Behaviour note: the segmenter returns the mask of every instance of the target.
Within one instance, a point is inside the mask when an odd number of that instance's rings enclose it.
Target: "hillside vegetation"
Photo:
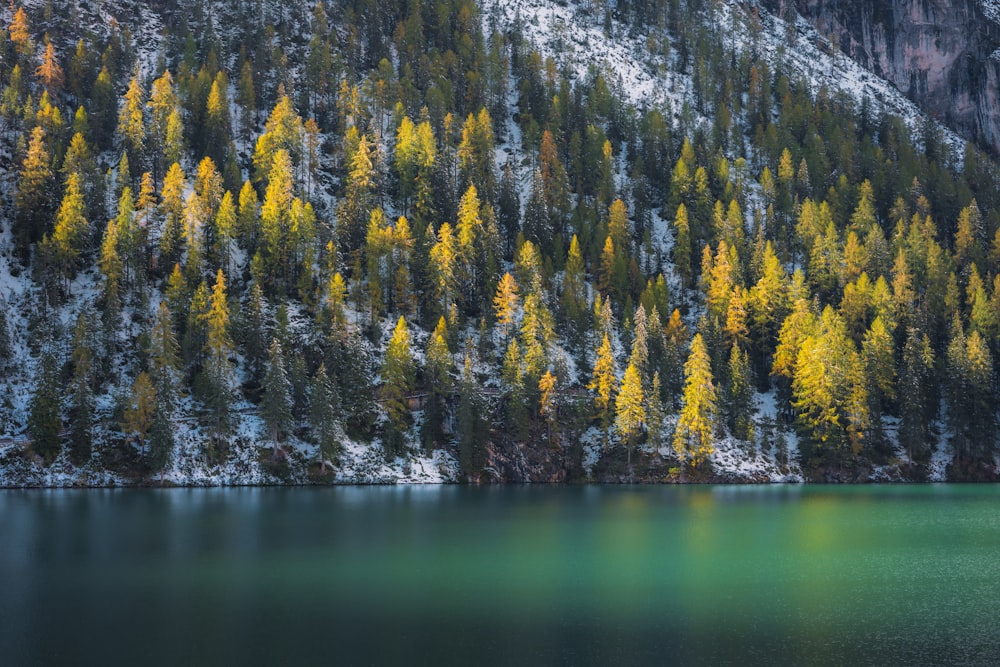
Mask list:
[[[79,3],[48,0],[4,8],[0,41],[0,484],[234,483],[365,481],[694,481],[992,479],[997,477],[997,366],[1000,349],[1000,198],[996,166],[797,25],[737,4],[695,0],[594,0],[585,3],[362,0],[311,3],[236,0]],[[795,54],[823,54],[815,69]]]

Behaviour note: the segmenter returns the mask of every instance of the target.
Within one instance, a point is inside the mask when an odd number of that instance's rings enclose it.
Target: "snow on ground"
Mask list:
[[[934,449],[929,466],[929,481],[936,482],[942,482],[947,481],[946,470],[954,458],[955,453],[951,443],[951,439],[950,434],[945,434]]]
[[[980,5],[986,17],[995,23],[1000,24],[1000,0],[980,0]]]
[[[671,66],[671,58],[661,53],[652,52],[649,45],[657,43],[648,32],[631,33],[614,21],[610,37],[584,2],[545,0],[481,0],[483,20],[487,32],[494,26],[508,29],[520,25],[526,39],[534,44],[544,55],[553,57],[558,64],[582,79],[593,68],[606,72],[637,107],[664,107],[669,101],[675,120],[686,101],[693,99],[693,83],[689,73],[677,71]],[[833,52],[829,45],[804,18],[798,17],[793,30],[782,20],[759,8],[761,17],[759,33],[753,29],[747,14],[748,3],[726,0],[716,4],[714,20],[720,27],[719,34],[730,36],[728,47],[742,52],[755,47],[759,53],[772,53],[776,70],[804,79],[814,95],[824,88],[830,93],[845,92],[859,107],[866,97],[876,110],[900,117],[917,139],[927,118],[920,109],[892,84],[870,72],[840,52]],[[966,142],[949,129],[934,121],[958,165]],[[982,0],[984,9],[991,18],[1000,16],[1000,0]],[[796,36],[794,46],[786,46],[790,32]]]
[[[487,33],[494,26],[507,30],[519,24],[527,41],[534,43],[544,55],[554,57],[557,63],[579,78],[585,78],[592,67],[610,73],[630,100],[638,106],[661,105],[668,100],[679,110],[685,99],[691,99],[692,92],[690,77],[672,70],[663,56],[650,54],[646,46],[648,33],[629,36],[617,21],[612,25],[613,35],[605,35],[603,27],[596,22],[586,3],[562,3],[545,0],[479,0]]]
[[[750,480],[776,482],[803,482],[801,474],[784,469],[770,456],[761,451],[752,443],[742,442],[728,436],[714,441],[714,450],[710,458],[713,471],[722,477],[731,476],[735,481]]]
[[[592,477],[592,470],[599,460],[604,449],[604,444],[605,438],[601,431],[595,427],[592,427],[583,433],[580,439],[583,446],[583,454],[582,465],[588,478]]]
[[[901,118],[916,140],[921,136],[921,127],[929,119],[918,107],[893,85],[864,68],[839,51],[834,51],[805,18],[797,17],[795,28],[796,42],[790,47],[786,46],[789,32],[786,22],[766,12],[761,12],[763,26],[761,49],[778,55],[779,67],[804,78],[814,95],[823,87],[832,93],[839,92],[847,93],[859,108],[863,100],[868,98],[874,109]],[[960,165],[966,142],[954,132],[936,121],[931,121],[941,133],[944,143],[950,148],[954,163]],[[730,17],[739,5],[726,1],[720,8],[723,17]]]

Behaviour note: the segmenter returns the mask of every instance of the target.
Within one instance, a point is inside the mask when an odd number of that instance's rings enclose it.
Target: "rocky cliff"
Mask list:
[[[1000,58],[995,54],[1000,46],[1000,26],[993,18],[992,3],[981,0],[763,0],[767,8],[787,18],[794,8],[836,47],[878,75],[888,80],[932,115],[965,136],[1000,154]]]

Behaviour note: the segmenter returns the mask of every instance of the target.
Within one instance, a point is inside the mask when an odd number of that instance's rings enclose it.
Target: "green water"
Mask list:
[[[0,492],[0,664],[540,664],[874,664],[1000,664],[1000,486],[939,486],[873,487],[460,487]]]

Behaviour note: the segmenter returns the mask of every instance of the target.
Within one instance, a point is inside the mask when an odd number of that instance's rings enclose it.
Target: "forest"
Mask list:
[[[679,105],[636,105],[611,69],[593,68],[583,77],[537,49],[518,26],[498,26],[474,0],[172,0],[83,3],[46,0],[0,10],[0,405],[0,465],[110,470],[134,482],[157,483],[176,461],[179,433],[193,433],[204,465],[220,465],[241,442],[274,480],[302,457],[311,482],[334,482],[349,442],[391,462],[441,450],[460,481],[721,481],[715,457],[721,445],[809,481],[928,480],[932,459],[944,456],[948,480],[994,480],[998,477],[997,397],[1000,356],[1000,183],[993,157],[972,143],[956,145],[931,118],[915,130],[868,100],[820,89],[787,72],[773,52],[721,39],[713,0],[591,0],[586,11],[607,36],[648,33],[645,47],[691,78],[691,92]],[[754,11],[741,9],[742,29],[755,31]]]

